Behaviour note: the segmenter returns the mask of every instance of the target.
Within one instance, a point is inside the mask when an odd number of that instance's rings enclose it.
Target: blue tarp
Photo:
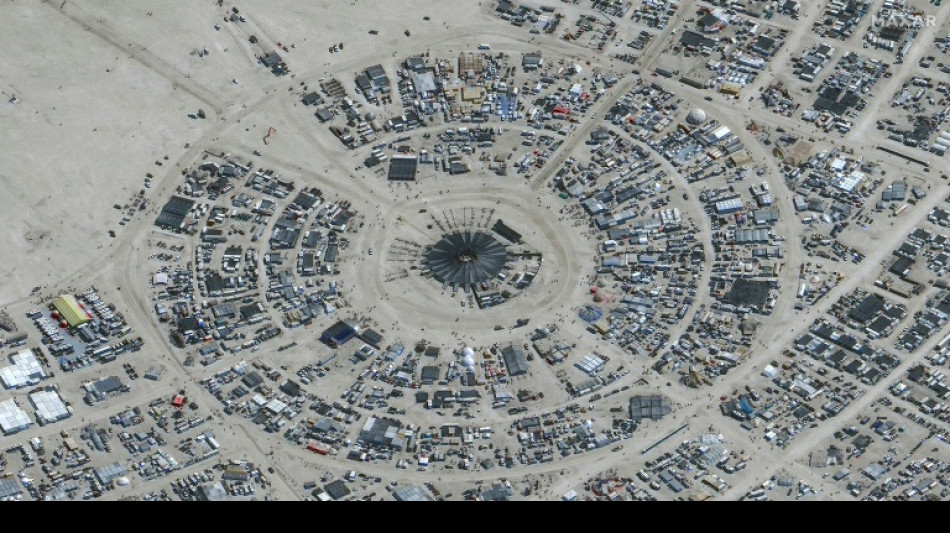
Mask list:
[[[739,402],[739,406],[742,411],[747,414],[752,414],[755,410],[746,398],[740,398]]]

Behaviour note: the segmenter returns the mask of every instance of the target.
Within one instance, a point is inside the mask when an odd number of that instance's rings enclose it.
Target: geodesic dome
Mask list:
[[[703,124],[707,121],[707,117],[706,112],[701,109],[694,109],[690,111],[686,119],[689,124],[696,126]]]

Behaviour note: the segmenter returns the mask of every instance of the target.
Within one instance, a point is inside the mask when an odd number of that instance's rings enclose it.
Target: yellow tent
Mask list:
[[[741,92],[741,86],[737,84],[728,82],[723,84],[720,88],[721,93],[735,96],[739,96]]]
[[[74,328],[90,322],[91,320],[84,310],[80,306],[76,299],[70,295],[62,295],[52,302],[54,307],[59,313],[62,320],[66,321],[69,327]]]

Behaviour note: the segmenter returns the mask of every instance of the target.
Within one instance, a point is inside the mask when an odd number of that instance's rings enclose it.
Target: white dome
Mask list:
[[[475,358],[475,352],[471,347],[467,347],[462,350],[462,365],[467,369],[474,369],[476,365]]]
[[[707,120],[707,116],[705,112],[701,109],[693,109],[688,115],[686,119],[689,124],[694,125],[699,125],[705,123]]]

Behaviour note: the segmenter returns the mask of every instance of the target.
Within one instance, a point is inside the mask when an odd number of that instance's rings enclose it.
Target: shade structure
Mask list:
[[[431,273],[433,277],[444,284],[450,284],[465,288],[492,280],[503,270],[508,260],[507,248],[488,234],[476,231],[460,231],[446,236],[436,244],[426,250],[423,259],[423,264]]]
[[[88,314],[72,295],[64,294],[53,301],[53,305],[56,312],[58,312],[63,322],[67,323],[68,327],[78,327],[91,321],[91,317]]]
[[[594,306],[584,306],[579,313],[579,318],[588,323],[592,323],[597,321],[601,319],[603,315],[603,311],[599,308]]]

